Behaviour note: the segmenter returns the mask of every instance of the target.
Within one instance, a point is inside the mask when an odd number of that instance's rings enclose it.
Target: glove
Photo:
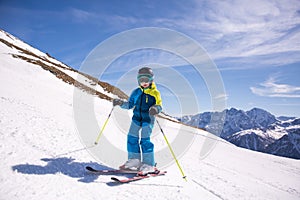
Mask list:
[[[155,106],[151,106],[153,107],[150,107],[149,112],[150,115],[155,115],[159,113],[158,110],[159,109]]]
[[[117,106],[117,105],[121,106],[123,103],[123,101],[119,99],[113,99],[113,106]]]

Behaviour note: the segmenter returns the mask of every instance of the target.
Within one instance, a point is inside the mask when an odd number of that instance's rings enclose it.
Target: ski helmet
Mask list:
[[[154,78],[154,74],[151,68],[147,67],[142,67],[144,68],[139,69],[137,77],[139,83],[144,82],[148,82],[152,83]]]

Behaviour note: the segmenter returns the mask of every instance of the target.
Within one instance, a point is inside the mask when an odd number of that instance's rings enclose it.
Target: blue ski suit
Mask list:
[[[127,143],[128,159],[139,159],[144,163],[153,166],[155,165],[154,154],[154,144],[150,140],[151,135],[155,120],[155,117],[150,115],[149,112],[150,107],[155,106],[160,113],[162,110],[162,102],[161,98],[160,93],[156,88],[155,82],[151,82],[153,83],[146,89],[139,87],[133,91],[128,100],[120,106],[125,109],[130,109],[134,108],[133,113],[132,122],[128,134],[127,139]],[[141,136],[139,136],[139,132],[141,129]]]

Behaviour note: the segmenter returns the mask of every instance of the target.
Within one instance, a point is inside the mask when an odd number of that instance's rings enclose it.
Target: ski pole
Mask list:
[[[182,178],[185,179],[186,182],[188,180],[185,178],[187,178],[182,169],[179,163],[173,150],[172,149],[172,148],[162,128],[160,124],[156,118],[156,121],[162,133],[165,140],[172,155],[182,175]]]
[[[113,106],[104,124],[96,140],[94,144],[97,145],[103,132],[105,128],[112,113],[114,108],[114,106]]]

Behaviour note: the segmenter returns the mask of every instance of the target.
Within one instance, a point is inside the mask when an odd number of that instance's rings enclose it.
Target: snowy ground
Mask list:
[[[52,74],[33,64],[12,57],[7,51],[7,46],[0,43],[0,151],[1,158],[0,191],[0,199],[7,200],[24,199],[28,200],[53,199],[98,199],[140,199],[226,199],[281,200],[300,199],[300,161],[259,153],[236,147],[206,132],[189,127],[185,127],[178,131],[178,124],[160,119],[164,130],[171,142],[174,137],[171,133],[181,134],[187,137],[193,134],[194,140],[189,149],[180,157],[179,161],[188,179],[187,183],[183,180],[175,163],[161,167],[169,172],[166,176],[153,178],[123,185],[117,185],[112,183],[109,176],[100,176],[88,173],[84,170],[85,166],[90,165],[101,168],[109,168],[106,164],[96,161],[92,155],[86,150],[77,133],[73,113],[73,97],[74,87],[58,79]],[[95,110],[100,127],[105,120],[111,108],[111,103],[101,99],[95,99]],[[120,149],[125,148],[124,134],[118,131],[116,122],[112,119],[108,124],[106,130],[113,130],[114,134],[119,135],[118,139],[112,139]],[[204,141],[217,141],[216,145],[209,155],[204,158],[200,156]],[[156,127],[153,140],[158,150],[164,147],[163,139]],[[116,109],[116,114],[126,114],[126,110]],[[128,126],[126,119],[123,125]],[[103,133],[109,135],[108,131]]]

